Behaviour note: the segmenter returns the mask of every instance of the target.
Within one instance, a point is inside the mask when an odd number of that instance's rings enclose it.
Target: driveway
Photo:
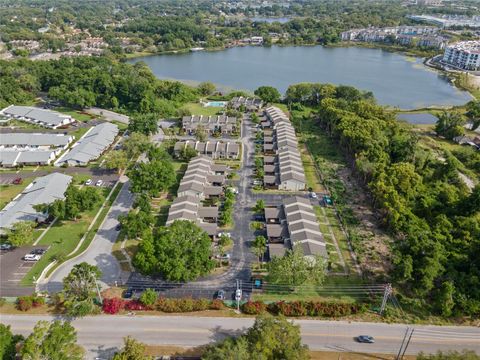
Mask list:
[[[114,285],[115,281],[125,282],[129,274],[122,271],[115,257],[111,254],[113,245],[117,239],[118,233],[116,227],[118,224],[118,216],[122,214],[127,214],[133,203],[133,196],[129,190],[129,183],[128,178],[123,177],[120,181],[124,184],[108,213],[104,221],[98,230],[88,249],[81,255],[65,263],[56,270],[48,279],[37,286],[41,290],[47,290],[50,292],[59,292],[62,288],[62,280],[70,272],[74,265],[84,262],[98,266],[102,272],[102,276],[101,280],[102,286],[110,285]]]

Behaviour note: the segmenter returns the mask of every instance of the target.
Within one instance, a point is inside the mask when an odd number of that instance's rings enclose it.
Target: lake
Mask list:
[[[397,115],[397,119],[400,120],[405,121],[411,124],[424,125],[429,125],[434,124],[437,122],[438,118],[435,116],[429,113],[401,113]]]
[[[240,89],[252,91],[263,85],[270,85],[278,88],[283,94],[289,85],[302,82],[317,82],[350,85],[365,90],[372,91],[380,104],[394,106],[404,109],[410,109],[435,106],[460,105],[472,99],[469,93],[457,89],[439,73],[424,66],[421,59],[409,57],[381,50],[356,47],[336,48],[327,48],[319,46],[305,47],[234,47],[221,51],[207,52],[197,52],[167,55],[157,55],[134,59],[129,62],[144,61],[159,79],[175,79],[195,84],[204,81],[210,81],[218,85],[222,89]]]

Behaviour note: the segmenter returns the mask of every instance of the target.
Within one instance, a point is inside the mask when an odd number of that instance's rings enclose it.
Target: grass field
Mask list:
[[[3,209],[3,207],[24,190],[28,184],[29,185],[32,182],[34,178],[32,177],[28,177],[30,178],[23,178],[23,180],[22,184],[16,185],[0,185],[0,209]]]
[[[67,107],[56,107],[54,110],[64,114],[69,115],[76,120],[80,122],[86,122],[90,121],[93,117],[80,111]]]
[[[205,107],[201,104],[197,103],[187,103],[181,108],[188,110],[193,115],[205,115],[207,116],[216,115],[223,110],[219,107]]]

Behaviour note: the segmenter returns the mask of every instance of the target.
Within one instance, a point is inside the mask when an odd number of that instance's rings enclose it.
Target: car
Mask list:
[[[254,180],[253,183],[253,185],[261,185],[264,183],[262,181],[258,180]]]
[[[13,248],[11,244],[2,243],[1,245],[0,243],[0,250],[7,251],[12,249]]]
[[[373,337],[369,335],[361,335],[357,337],[356,340],[361,343],[375,343],[375,341]]]
[[[12,183],[12,184],[17,185],[21,184],[23,181],[21,177],[18,177],[14,179]]]
[[[121,223],[118,223],[115,228],[116,231],[120,231],[121,229]]]
[[[311,198],[316,199],[318,198],[317,194],[315,192],[311,192],[310,195]]]
[[[218,290],[216,295],[216,299],[221,300],[225,300],[225,291],[223,290]]]
[[[46,249],[33,249],[30,253],[30,254],[35,255],[43,255],[46,251]]]
[[[231,233],[227,232],[220,232],[219,234],[218,232],[218,237],[221,237],[225,236],[226,237],[231,238]]]
[[[90,185],[93,183],[92,179],[88,179],[87,181],[86,179],[85,185],[89,186]]]
[[[242,291],[241,289],[237,289],[235,292],[235,299],[236,301],[240,301],[242,297]]]
[[[24,261],[36,261],[40,260],[41,256],[42,255],[32,254],[26,254],[23,258]]]
[[[123,293],[123,298],[127,298],[126,299],[132,298],[133,294],[133,290],[131,289],[126,289]]]
[[[254,217],[254,221],[265,221],[265,219],[264,215],[259,214],[255,214]]]
[[[230,188],[227,188],[229,192],[231,192],[236,195],[240,193],[239,192],[237,188],[233,187],[228,187]]]
[[[98,187],[103,185],[103,180],[99,179],[101,180],[99,180],[96,182],[96,186],[98,186]]]

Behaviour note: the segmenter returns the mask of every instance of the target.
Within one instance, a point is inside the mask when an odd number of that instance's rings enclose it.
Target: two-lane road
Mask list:
[[[121,347],[123,337],[130,335],[145,343],[153,345],[173,345],[185,347],[193,347],[220,340],[228,336],[240,334],[253,324],[254,319],[242,318],[168,316],[96,316],[74,320],[73,324],[77,330],[79,343],[88,351],[88,358],[109,356],[115,349]],[[402,342],[407,326],[403,324],[366,323],[340,321],[298,320],[294,322],[300,325],[303,340],[311,350],[349,351],[372,353],[397,353]],[[415,326],[415,331],[410,343],[407,353],[415,354],[421,351],[432,353],[438,350],[456,350],[469,349],[480,353],[480,329],[475,327]],[[0,322],[11,325],[13,332],[28,335],[37,321],[54,319],[49,316],[0,315]],[[370,335],[376,338],[375,344],[358,344],[354,339],[357,335]]]

